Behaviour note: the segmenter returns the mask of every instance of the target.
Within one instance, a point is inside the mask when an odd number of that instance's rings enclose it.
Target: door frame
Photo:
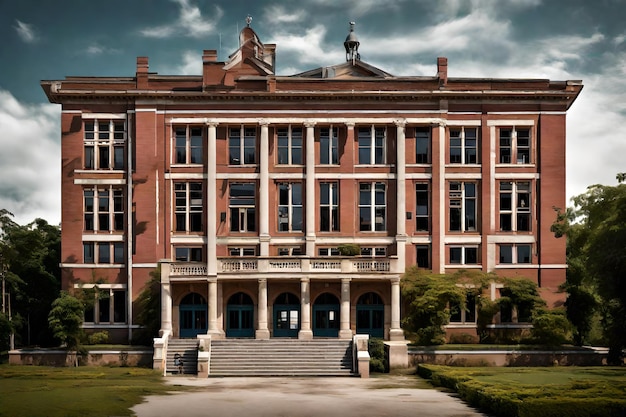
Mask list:
[[[301,304],[273,304],[273,337],[297,338],[301,325]],[[287,322],[290,323],[292,318],[291,315],[293,311],[297,311],[298,318],[297,319],[297,329],[288,328],[288,329],[279,328],[278,325],[279,314],[282,310],[287,312]]]

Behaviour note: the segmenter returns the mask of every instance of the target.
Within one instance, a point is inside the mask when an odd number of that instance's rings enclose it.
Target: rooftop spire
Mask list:
[[[245,20],[248,28],[249,26],[250,28],[250,25],[252,21],[252,16],[248,14]]]
[[[360,44],[354,31],[355,22],[350,22],[350,31],[344,43],[344,45],[346,52],[346,59],[349,63],[350,61],[354,64],[356,60],[360,60],[360,54],[358,53],[358,49]]]

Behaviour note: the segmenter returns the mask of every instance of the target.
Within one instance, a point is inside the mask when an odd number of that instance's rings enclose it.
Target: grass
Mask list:
[[[145,368],[122,367],[118,368],[98,367],[58,368],[34,366],[0,365],[0,417],[22,416],[27,417],[44,416],[48,417],[111,416],[131,416],[130,407],[141,402],[144,396],[155,394],[164,394],[180,388],[164,385],[160,372]]]
[[[571,351],[575,350],[584,351],[589,350],[589,348],[570,345],[555,346],[539,345],[533,345],[521,344],[515,345],[493,344],[448,344],[428,346],[422,346],[410,344],[409,347],[432,351],[446,350],[469,351],[481,350],[483,351],[502,350],[511,351],[509,350],[522,351],[526,350],[529,351],[559,351],[564,350]]]
[[[471,367],[463,368],[432,365],[420,365],[417,370],[420,375],[429,378],[434,385],[446,387],[458,392],[461,397],[472,405],[482,408],[498,416],[524,417],[559,416],[577,417],[590,416],[626,416],[626,367],[541,367],[525,368]]]

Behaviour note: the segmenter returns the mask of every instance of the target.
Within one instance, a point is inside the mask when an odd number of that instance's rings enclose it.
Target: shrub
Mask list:
[[[533,328],[531,331],[532,336],[535,343],[554,346],[563,344],[571,341],[572,331],[572,325],[568,320],[563,310],[553,310],[539,309],[534,312],[532,319]]]
[[[108,343],[109,339],[109,333],[106,331],[99,331],[101,332],[96,332],[89,335],[88,336],[88,344],[92,345]]]
[[[361,251],[360,246],[355,244],[344,244],[339,246],[338,247],[339,253],[343,256],[355,256],[360,255]]]
[[[370,357],[369,368],[370,366],[370,372],[375,372],[382,373],[387,372],[386,365],[384,343],[382,339],[376,338],[370,338],[368,341],[368,350]]]
[[[452,344],[472,344],[476,342],[476,336],[466,333],[463,333],[459,334],[454,334],[450,335],[449,339],[449,343]]]

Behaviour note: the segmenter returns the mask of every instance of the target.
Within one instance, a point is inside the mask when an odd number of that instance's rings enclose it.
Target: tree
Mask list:
[[[149,273],[151,277],[136,300],[136,304],[139,311],[136,322],[142,327],[133,333],[133,344],[153,345],[153,338],[160,336],[158,335],[161,325],[161,273],[160,267]]]
[[[49,313],[48,320],[49,325],[54,335],[68,350],[73,351],[78,350],[83,334],[82,328],[84,307],[83,303],[77,298],[62,290],[60,296],[52,304],[52,308]]]
[[[589,187],[586,192],[573,198],[574,207],[565,220],[557,218],[557,224],[560,219],[560,225],[552,228],[557,236],[565,232],[570,240],[568,260],[573,270],[568,276],[568,286],[569,298],[574,297],[568,306],[568,312],[576,304],[590,305],[594,291],[601,300],[599,309],[602,313],[604,330],[610,347],[609,360],[616,364],[622,356],[622,350],[626,344],[626,261],[626,184],[621,183],[626,178],[625,174],[618,174],[617,178],[619,182],[617,186],[594,185]],[[586,325],[585,320],[576,322],[579,332],[585,333]]]

